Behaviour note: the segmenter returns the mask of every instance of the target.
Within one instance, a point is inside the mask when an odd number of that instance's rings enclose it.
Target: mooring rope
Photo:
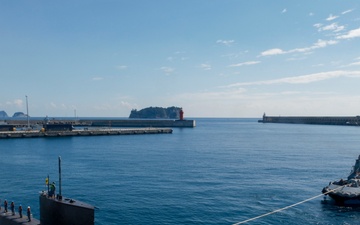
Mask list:
[[[310,201],[323,195],[327,195],[327,194],[336,190],[345,186],[341,186],[339,187],[329,191],[312,197],[302,201],[296,203],[279,209],[272,211],[268,213],[263,214],[259,216],[254,217],[240,222],[233,224],[234,225],[244,224],[245,223],[256,220],[260,218],[268,216],[272,214],[274,214],[282,211],[293,207],[304,203]]]

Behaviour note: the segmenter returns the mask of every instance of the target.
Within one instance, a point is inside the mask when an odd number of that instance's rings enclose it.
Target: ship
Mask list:
[[[360,154],[357,160],[356,158],[356,160],[355,164],[353,167],[347,179],[341,179],[337,181],[330,182],[327,186],[322,189],[322,193],[326,196],[329,195],[336,203],[344,205],[360,205]]]

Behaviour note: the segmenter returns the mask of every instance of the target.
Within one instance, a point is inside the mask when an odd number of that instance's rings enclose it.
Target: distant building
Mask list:
[[[46,131],[72,131],[73,129],[73,128],[72,124],[44,124],[43,127],[45,130]]]

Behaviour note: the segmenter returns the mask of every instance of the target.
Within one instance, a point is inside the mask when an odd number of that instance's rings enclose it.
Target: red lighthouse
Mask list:
[[[184,120],[184,113],[181,107],[179,114],[180,114],[180,120]]]

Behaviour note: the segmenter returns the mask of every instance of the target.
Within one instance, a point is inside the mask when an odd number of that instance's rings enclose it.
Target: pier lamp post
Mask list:
[[[30,130],[29,114],[28,107],[28,97],[26,94],[25,98],[26,96],[26,101],[27,115],[27,129]]]

